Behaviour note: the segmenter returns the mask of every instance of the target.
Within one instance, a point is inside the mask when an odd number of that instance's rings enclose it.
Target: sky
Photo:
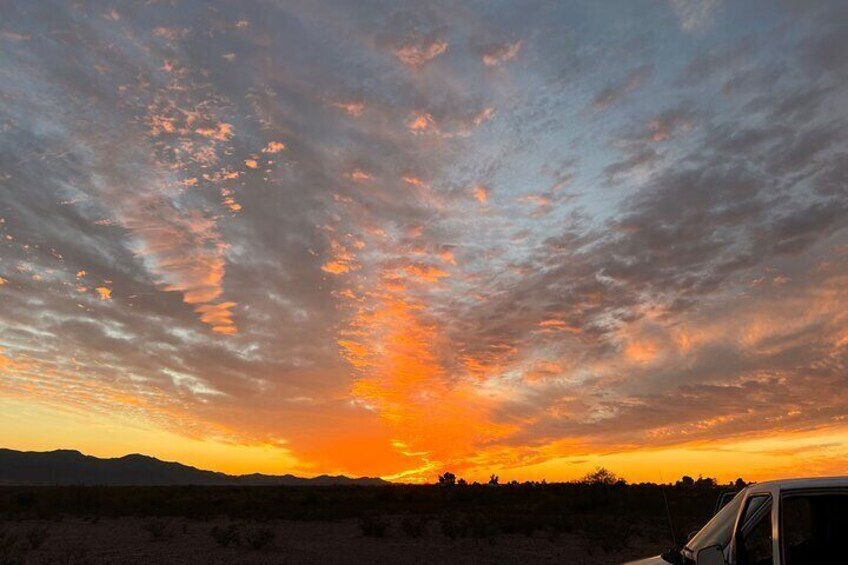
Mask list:
[[[670,481],[684,474],[751,479],[848,473],[848,4],[808,0],[462,1],[248,1],[152,0],[141,2],[4,0],[0,13],[0,446],[31,450],[71,448],[104,457],[136,452],[227,472],[368,475],[409,482],[431,481],[446,469],[475,481],[498,473],[503,480],[571,480],[601,465],[632,481]]]

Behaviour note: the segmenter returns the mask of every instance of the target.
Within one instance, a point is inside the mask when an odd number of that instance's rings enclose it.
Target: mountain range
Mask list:
[[[176,485],[262,486],[281,485],[295,486],[312,485],[379,485],[388,483],[380,478],[350,478],[342,475],[336,476],[323,475],[312,478],[302,478],[290,474],[280,475],[251,474],[245,475],[233,475],[200,469],[175,462],[166,462],[146,455],[132,454],[117,458],[100,458],[87,455],[75,450],[58,450],[46,452],[19,451],[0,448],[0,485],[138,485],[153,486]]]

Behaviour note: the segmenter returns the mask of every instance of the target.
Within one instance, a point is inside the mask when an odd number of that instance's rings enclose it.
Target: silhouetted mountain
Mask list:
[[[388,483],[378,478],[353,478],[323,475],[313,478],[302,478],[288,474],[279,476],[258,474],[236,476],[200,469],[174,462],[166,462],[145,455],[133,454],[118,458],[104,459],[86,455],[74,450],[59,450],[48,452],[25,452],[0,448],[0,485],[65,485],[69,484],[106,485],[241,485],[245,486],[270,485],[375,485]]]

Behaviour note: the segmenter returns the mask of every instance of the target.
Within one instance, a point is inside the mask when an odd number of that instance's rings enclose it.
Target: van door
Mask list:
[[[826,489],[783,493],[781,497],[780,520],[780,540],[783,565],[811,565],[829,563],[846,563],[846,540],[848,540],[848,489]]]
[[[734,546],[734,554],[733,564],[738,565],[773,565],[773,538],[771,512],[773,504],[771,494],[756,494],[747,499],[744,511],[740,518]]]

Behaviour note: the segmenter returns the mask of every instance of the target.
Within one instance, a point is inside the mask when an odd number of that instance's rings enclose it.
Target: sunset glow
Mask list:
[[[39,2],[14,0],[0,6],[0,445],[30,451],[69,448],[104,457],[136,452],[231,473],[345,474],[424,483],[447,469],[470,480],[571,480],[600,465],[632,481],[672,481],[684,474],[748,479],[848,473],[848,45],[842,1],[739,3],[726,1],[377,3],[322,1]]]

